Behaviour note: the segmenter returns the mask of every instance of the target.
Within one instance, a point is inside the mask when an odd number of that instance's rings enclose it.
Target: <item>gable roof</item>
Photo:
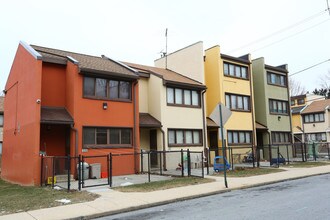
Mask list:
[[[302,111],[301,114],[306,114],[318,112],[324,112],[329,105],[330,107],[330,99],[326,99],[326,100],[315,101],[313,102]]]
[[[125,64],[137,70],[138,71],[147,72],[156,76],[163,79],[165,85],[178,85],[196,88],[202,89],[206,89],[206,86],[202,84],[202,83],[185,76],[171,70],[167,69],[149,66],[138,64],[126,62],[122,62]]]
[[[4,111],[4,96],[0,96],[0,112],[3,113]]]
[[[307,106],[299,106],[297,107],[292,107],[291,109],[291,113],[294,114],[300,114],[301,110],[302,110]]]
[[[159,121],[151,115],[147,113],[139,113],[139,126],[145,128],[158,128],[162,127],[161,122]]]
[[[69,59],[74,62],[77,61],[77,65],[79,66],[80,72],[85,73],[93,73],[107,75],[123,77],[134,78],[134,79],[139,78],[137,74],[134,70],[119,62],[113,60],[105,56],[100,57],[83,54],[77,53],[61,50],[49,48],[33,45],[31,47],[42,55],[42,60],[45,62],[49,62],[54,63],[61,64],[65,65]]]

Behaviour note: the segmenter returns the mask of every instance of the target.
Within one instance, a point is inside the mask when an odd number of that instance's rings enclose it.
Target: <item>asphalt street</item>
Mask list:
[[[330,219],[330,174],[328,175],[323,175],[306,178],[269,185],[241,190],[236,190],[226,193],[184,201],[156,207],[104,217],[99,219],[105,220],[140,219],[138,220],[151,219],[235,219],[251,219],[255,220],[274,219]]]

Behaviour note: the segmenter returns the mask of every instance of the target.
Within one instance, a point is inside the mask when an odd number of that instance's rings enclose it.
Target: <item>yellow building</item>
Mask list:
[[[232,113],[228,120],[224,125],[225,135],[224,135],[226,146],[235,147],[240,150],[235,151],[236,153],[243,154],[251,150],[255,143],[256,138],[255,131],[255,123],[253,89],[253,78],[251,72],[251,59],[249,54],[241,57],[234,57],[223,54],[220,53],[220,46],[215,46],[206,50],[205,51],[204,63],[205,71],[205,85],[207,86],[206,99],[206,114],[208,117],[220,102],[227,107]],[[217,128],[211,128],[209,125],[208,129],[209,145],[210,149],[216,149],[222,145],[218,133]]]

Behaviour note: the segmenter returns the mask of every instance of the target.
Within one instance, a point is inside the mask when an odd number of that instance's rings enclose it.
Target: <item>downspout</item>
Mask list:
[[[167,170],[166,165],[166,155],[165,150],[166,152],[165,141],[165,132],[161,127],[160,129],[162,134],[162,138],[163,152],[163,170],[165,171]]]
[[[137,128],[136,123],[136,93],[135,95],[136,91],[136,86],[138,82],[139,81],[135,81],[133,84],[133,112],[134,110],[133,114],[133,118],[134,128],[133,126],[134,132],[133,143],[134,159],[134,167],[135,173],[138,173],[137,164],[137,157],[136,152],[137,154],[136,145],[136,138],[137,140],[136,133],[137,129],[135,128]]]
[[[268,129],[267,131],[269,138],[269,160],[271,160],[272,156],[272,154],[271,149],[272,151],[271,144],[272,146],[271,137],[271,133]]]
[[[206,122],[205,109],[204,100],[204,96],[206,92],[206,89],[202,91],[202,98],[201,96],[202,100],[201,99],[202,103],[202,112],[203,128],[203,135],[204,143],[203,141],[204,149],[204,155],[206,158],[206,156],[208,152],[206,152],[207,144],[207,139],[206,134],[207,130],[205,120]],[[202,159],[203,161],[203,158]]]
[[[71,124],[71,128],[75,133],[75,157],[78,157],[78,129],[74,127],[74,124]]]
[[[252,146],[254,153],[252,154],[256,155],[257,151],[256,153],[256,136],[255,120],[254,103],[254,92],[252,87],[253,83],[252,69],[252,65],[250,63],[250,87],[251,99],[250,104],[251,106],[252,120],[253,135],[252,138]]]

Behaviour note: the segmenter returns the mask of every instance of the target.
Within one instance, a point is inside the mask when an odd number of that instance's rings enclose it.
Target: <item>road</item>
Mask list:
[[[127,219],[137,220],[152,219],[204,219],[202,220],[211,219],[240,219],[266,220],[275,219],[330,219],[330,174],[290,181],[259,187],[242,190],[236,190],[226,193],[195,199],[170,204],[111,216],[105,217],[99,219],[106,220],[114,219],[118,220]]]

